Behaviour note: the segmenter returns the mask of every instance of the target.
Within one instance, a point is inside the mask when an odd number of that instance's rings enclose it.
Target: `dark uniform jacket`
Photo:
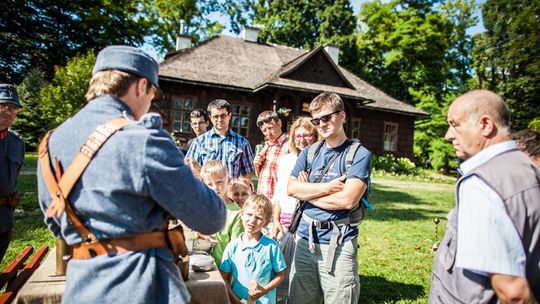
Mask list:
[[[17,179],[24,161],[25,147],[23,142],[19,135],[12,131],[8,131],[8,134],[6,138],[0,141],[0,197],[8,197],[16,191]],[[4,233],[13,227],[13,208],[8,205],[0,205],[0,234]]]

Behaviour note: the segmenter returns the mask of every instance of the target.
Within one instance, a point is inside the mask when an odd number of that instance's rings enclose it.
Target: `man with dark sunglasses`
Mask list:
[[[273,111],[264,111],[258,116],[257,125],[265,137],[265,143],[261,152],[254,158],[255,171],[258,177],[257,193],[267,196],[271,201],[273,196],[276,183],[276,178],[278,166],[278,162],[282,155],[288,153],[288,136],[282,132],[282,123],[277,114]]]
[[[354,143],[346,137],[344,126],[346,118],[343,101],[336,93],[322,93],[311,102],[309,110],[313,118],[312,123],[317,126],[317,130],[325,141],[315,153],[311,165],[311,169],[306,168],[308,155],[311,149],[307,148],[302,151],[291,174],[288,185],[288,194],[302,201],[307,201],[296,234],[296,242],[295,255],[291,272],[290,293],[290,303],[358,303],[360,288],[358,276],[357,244],[359,222],[349,216],[360,207],[362,197],[367,189],[370,177],[371,159],[370,153],[363,145],[357,149],[349,169],[344,169],[348,148]]]

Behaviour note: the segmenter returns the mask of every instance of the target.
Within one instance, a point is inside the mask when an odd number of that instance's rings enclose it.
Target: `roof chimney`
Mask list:
[[[329,56],[336,65],[339,65],[339,48],[338,46],[329,44],[324,47],[324,49]]]
[[[255,27],[252,27],[246,26],[243,31],[243,39],[246,41],[253,42],[257,42],[259,29]]]
[[[180,28],[179,33],[176,38],[176,50],[186,49],[191,47],[191,36],[185,34],[184,31],[185,22],[184,20],[180,20]]]

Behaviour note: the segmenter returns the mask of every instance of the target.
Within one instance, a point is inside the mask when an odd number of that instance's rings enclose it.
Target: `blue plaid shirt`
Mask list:
[[[201,166],[208,160],[222,160],[227,166],[229,174],[233,179],[254,172],[253,155],[249,141],[231,129],[225,136],[218,135],[213,128],[196,138],[192,143],[185,157],[190,157],[196,160]]]

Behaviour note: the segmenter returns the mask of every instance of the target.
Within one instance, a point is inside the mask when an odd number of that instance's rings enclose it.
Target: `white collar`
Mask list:
[[[503,152],[517,148],[516,142],[512,140],[499,143],[490,146],[482,150],[470,158],[465,161],[460,165],[460,169],[462,170],[462,174],[465,175],[472,170],[481,165],[485,163],[497,155]]]

